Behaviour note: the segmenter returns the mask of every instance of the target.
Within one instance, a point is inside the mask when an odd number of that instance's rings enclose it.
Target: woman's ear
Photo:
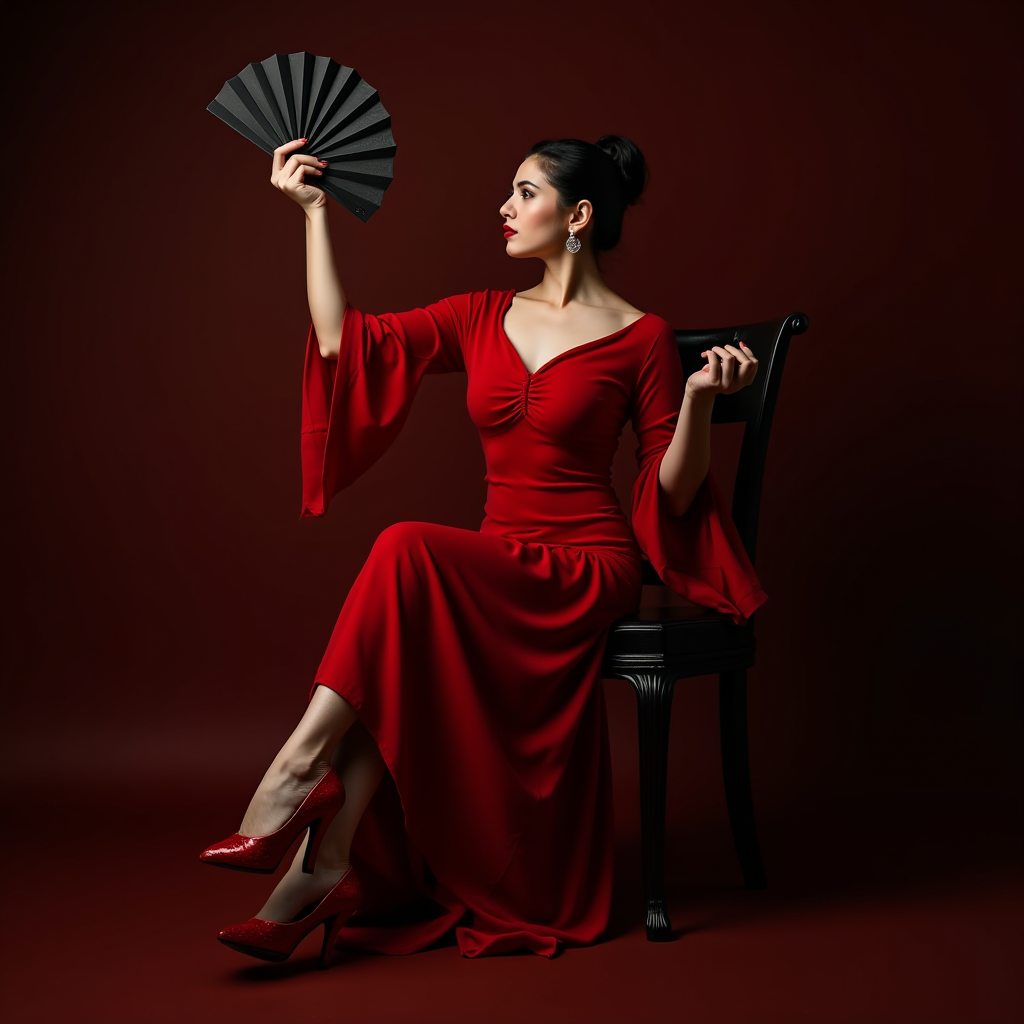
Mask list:
[[[576,233],[585,227],[591,220],[593,213],[593,208],[591,203],[587,200],[581,200],[573,211],[569,220],[569,224]]]

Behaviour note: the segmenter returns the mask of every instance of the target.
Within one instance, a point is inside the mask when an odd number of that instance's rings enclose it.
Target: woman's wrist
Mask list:
[[[327,208],[325,203],[314,207],[303,207],[303,211],[307,222],[312,224],[327,220]]]
[[[716,392],[712,391],[692,389],[688,382],[684,391],[684,396],[683,403],[689,402],[693,409],[710,412],[713,406]]]

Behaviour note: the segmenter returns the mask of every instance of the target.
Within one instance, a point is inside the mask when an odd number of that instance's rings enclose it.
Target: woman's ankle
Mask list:
[[[268,773],[268,781],[277,786],[296,785],[303,788],[310,782],[315,783],[322,777],[330,766],[330,759],[317,753],[313,754],[302,752],[281,752]]]
[[[334,875],[334,874],[343,875],[352,867],[348,857],[339,855],[333,856],[322,848],[318,854],[317,860],[315,868]]]

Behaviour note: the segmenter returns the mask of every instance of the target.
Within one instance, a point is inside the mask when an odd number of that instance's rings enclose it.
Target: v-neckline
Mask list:
[[[528,369],[518,350],[507,335],[504,325],[505,318],[517,293],[513,288],[510,292],[500,316],[498,324],[499,332],[504,340],[516,357],[520,365],[529,378],[534,377],[553,363],[570,354],[608,340],[631,328],[650,315],[646,312],[626,326],[601,337],[590,340],[562,351],[549,359],[532,372]]]

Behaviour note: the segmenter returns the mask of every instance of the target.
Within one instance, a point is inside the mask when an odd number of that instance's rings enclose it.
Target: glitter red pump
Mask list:
[[[203,863],[244,871],[269,874],[275,870],[296,838],[308,827],[310,832],[303,859],[302,871],[312,873],[321,842],[328,826],[345,801],[345,788],[333,768],[329,768],[309,793],[288,821],[276,831],[264,836],[244,836],[238,833],[210,846],[199,855]]]
[[[302,940],[320,924],[324,924],[324,937],[320,955],[320,967],[328,967],[334,961],[334,945],[341,927],[358,908],[362,899],[362,887],[351,866],[330,891],[308,912],[292,921],[281,923],[255,918],[241,924],[229,926],[221,930],[217,937],[219,941],[237,951],[260,959],[277,962],[286,960]]]

